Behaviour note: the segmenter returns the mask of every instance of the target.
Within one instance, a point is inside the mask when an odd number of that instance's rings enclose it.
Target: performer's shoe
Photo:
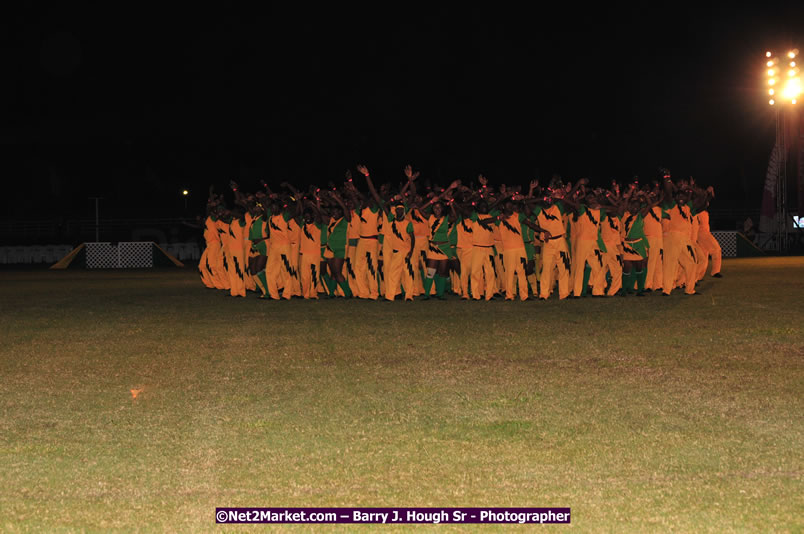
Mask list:
[[[713,275],[712,276],[716,278],[721,278],[723,277],[721,273],[717,273]]]

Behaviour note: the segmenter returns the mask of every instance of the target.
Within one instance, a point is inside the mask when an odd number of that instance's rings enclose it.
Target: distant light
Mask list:
[[[775,83],[775,79],[772,78],[768,80],[768,84],[770,85],[774,85]]]
[[[772,88],[770,89],[769,90],[769,95],[773,96],[775,94],[775,90]]]
[[[185,189],[185,190],[182,191],[182,195],[186,196],[189,195],[189,191]]]
[[[791,100],[792,105],[793,104],[797,104],[795,103],[797,102],[795,98]]]
[[[773,76],[775,74],[775,70],[773,69],[769,69],[768,72],[768,76]]]
[[[793,51],[788,52],[788,57],[792,59],[793,58],[796,56],[797,52],[797,50],[793,50]]]
[[[790,67],[794,67],[796,66],[796,62],[795,61],[791,61],[790,63]]]
[[[792,77],[796,74],[795,70],[792,69],[788,71],[788,76]]]
[[[772,67],[774,63],[772,60],[770,61],[769,61],[765,64],[769,67]]]
[[[774,105],[775,103],[774,99],[770,99],[769,102],[770,105]]]
[[[770,58],[772,55],[773,54],[769,51],[766,52],[766,57]]]

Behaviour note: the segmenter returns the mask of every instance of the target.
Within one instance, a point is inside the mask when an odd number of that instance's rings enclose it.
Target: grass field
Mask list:
[[[0,531],[265,531],[258,524],[220,527],[213,522],[215,506],[572,507],[572,526],[552,526],[272,526],[289,531],[549,531],[802,532],[804,521],[804,257],[725,261],[724,278],[699,284],[704,295],[535,302],[372,302],[339,300],[275,302],[233,298],[203,287],[193,269],[119,272],[0,272]],[[130,389],[143,389],[134,401]]]

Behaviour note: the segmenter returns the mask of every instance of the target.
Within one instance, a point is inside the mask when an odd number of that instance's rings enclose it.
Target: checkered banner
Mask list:
[[[153,242],[122,242],[118,244],[119,262],[119,268],[150,268],[154,266],[153,259]]]
[[[153,242],[120,242],[116,247],[109,242],[86,243],[86,268],[91,269],[130,268],[146,268],[153,267]]]
[[[737,231],[714,231],[712,233],[713,237],[717,240],[721,247],[722,253],[722,257],[737,257]]]

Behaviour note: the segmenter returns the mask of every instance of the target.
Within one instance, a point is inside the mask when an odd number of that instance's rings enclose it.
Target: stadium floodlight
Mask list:
[[[189,191],[185,189],[185,190],[182,191],[182,195],[185,196],[187,196],[189,193]]]
[[[782,91],[782,97],[786,99],[791,101],[791,104],[800,95],[801,91],[800,78],[793,78],[788,80],[784,87]]]
[[[776,208],[777,220],[775,233],[777,246],[779,251],[787,250],[787,224],[786,185],[786,170],[785,155],[788,151],[787,138],[784,134],[785,130],[785,121],[796,105],[802,90],[800,71],[795,60],[799,53],[799,49],[789,49],[784,56],[776,57],[772,51],[766,51],[765,71],[769,98],[768,104],[774,108],[776,120],[776,143],[774,151],[778,149],[782,160],[778,163],[776,171]],[[784,64],[789,65],[785,71]]]
[[[772,51],[766,52],[767,62],[767,84],[769,87],[768,94],[772,97],[769,101],[769,105],[782,104],[796,105],[798,98],[802,91],[802,85],[800,75],[800,71],[795,61],[791,61],[796,58],[799,53],[799,49],[791,49],[785,55],[792,60],[788,62],[790,68],[785,72],[782,68],[779,57],[774,56]]]

